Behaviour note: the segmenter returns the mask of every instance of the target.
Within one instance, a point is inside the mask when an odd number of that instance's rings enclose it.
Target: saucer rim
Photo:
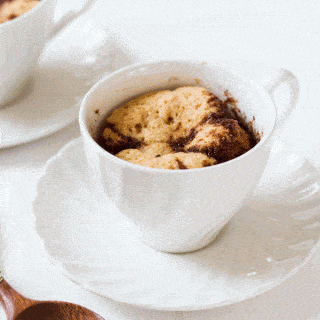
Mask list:
[[[71,117],[65,121],[61,121],[58,126],[53,125],[45,127],[42,127],[42,130],[38,130],[39,134],[35,133],[34,135],[28,135],[28,137],[24,139],[24,138],[14,141],[10,140],[6,142],[4,142],[0,140],[0,150],[9,149],[7,148],[15,147],[36,141],[54,134],[67,127],[77,120],[77,117]],[[9,108],[13,107],[14,106],[9,106]],[[1,109],[0,111],[0,117],[1,115]],[[0,123],[1,125],[1,120]]]
[[[68,104],[56,114],[52,114],[46,117],[40,119],[44,121],[51,119],[51,124],[46,125],[34,127],[31,132],[26,132],[28,133],[22,136],[18,126],[13,124],[9,126],[12,131],[13,130],[18,129],[17,138],[13,139],[15,133],[11,131],[9,136],[8,132],[6,135],[0,131],[0,150],[25,144],[42,139],[60,131],[70,125],[77,120],[78,114],[79,104],[75,104],[71,105]],[[20,98],[18,101],[14,101],[6,106],[0,107],[0,130],[2,122],[1,117],[2,113],[7,113],[7,110],[13,110],[21,108],[19,105]],[[32,77],[33,82],[31,91],[29,94],[33,93],[35,84],[40,80],[36,77]],[[37,109],[30,103],[30,112]],[[41,70],[40,66],[38,65],[34,74],[39,70]],[[69,116],[58,116],[67,112]],[[23,99],[28,97],[28,96],[21,98]],[[86,94],[84,92],[83,96]]]

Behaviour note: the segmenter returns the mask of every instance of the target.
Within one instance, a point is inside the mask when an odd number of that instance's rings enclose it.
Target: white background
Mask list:
[[[307,88],[307,93],[303,98],[307,107],[303,116],[294,114],[285,134],[296,146],[297,150],[315,159],[320,153],[318,120],[320,113],[318,102],[318,94],[320,86],[320,47],[319,43],[320,23],[320,5],[318,1],[312,0],[302,2],[280,1],[199,1],[138,1],[132,2],[116,0],[98,1],[92,14],[92,19],[102,23],[119,36],[124,44],[141,57],[219,59],[244,60],[264,63],[268,65],[284,67],[299,71]],[[309,263],[294,276],[278,287],[255,298],[233,305],[209,310],[193,312],[163,312],[143,309],[119,303],[88,293],[61,275],[47,261],[42,261],[36,252],[32,252],[32,241],[26,243],[28,238],[22,238],[23,220],[13,226],[15,236],[7,236],[3,227],[0,239],[1,260],[0,265],[9,283],[24,295],[34,299],[65,300],[83,305],[102,315],[106,319],[270,319],[320,319],[320,252],[316,253]],[[25,203],[25,211],[31,210],[30,203],[34,195],[32,190],[46,162],[64,145],[80,134],[76,120],[72,125],[51,136],[22,146],[0,150],[0,210],[2,217],[13,214],[14,209],[9,206],[10,201],[17,192],[21,192],[21,198]],[[83,2],[70,1],[66,4],[62,0],[58,0],[58,8],[62,12],[74,7],[79,8]],[[0,319],[5,319],[4,311],[0,308]],[[15,252],[7,250],[15,243]]]

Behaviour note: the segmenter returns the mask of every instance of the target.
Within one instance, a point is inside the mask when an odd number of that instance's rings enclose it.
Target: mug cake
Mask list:
[[[190,169],[211,166],[231,160],[245,153],[255,146],[258,141],[257,137],[243,119],[229,108],[229,104],[235,104],[235,100],[229,97],[223,101],[203,87],[193,87],[180,87],[174,90],[162,90],[150,92],[137,97],[115,109],[103,122],[100,128],[98,143],[107,151],[119,158],[139,165],[161,169]]]

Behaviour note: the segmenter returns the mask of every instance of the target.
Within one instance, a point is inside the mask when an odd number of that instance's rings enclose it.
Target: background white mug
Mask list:
[[[45,44],[48,38],[49,32],[52,28],[56,0],[41,0],[34,8],[14,19],[0,24],[0,107],[5,105],[18,96],[22,87],[31,74]]]
[[[198,61],[157,61],[133,65],[122,69],[100,80],[87,94],[81,104],[79,122],[93,182],[104,191],[107,206],[110,201],[117,206],[121,213],[128,217],[140,231],[142,240],[155,249],[168,252],[186,252],[199,249],[210,243],[242,205],[247,195],[258,182],[265,168],[270,152],[272,136],[277,128],[280,128],[284,120],[294,107],[298,98],[299,85],[297,80],[289,70],[280,69],[277,73],[264,87],[260,87],[248,80],[243,79],[224,67],[210,63]],[[254,148],[236,159],[220,164],[199,169],[177,170],[167,170],[144,167],[119,159],[101,148],[95,141],[98,127],[101,122],[112,110],[135,96],[158,89],[170,89],[186,85],[203,86],[223,100],[225,90],[238,101],[237,106],[246,116],[247,121],[253,121],[254,128],[262,135],[261,140]],[[286,107],[275,105],[272,95],[276,87],[282,83],[288,83],[292,102]]]
[[[93,6],[96,1],[92,0],[80,1],[82,8],[67,12],[59,18],[57,22],[54,22],[56,0],[41,0],[35,7],[18,17],[14,19],[0,24],[0,108],[7,105],[18,97],[31,76],[37,63],[37,61],[45,45],[65,26],[72,20]]]

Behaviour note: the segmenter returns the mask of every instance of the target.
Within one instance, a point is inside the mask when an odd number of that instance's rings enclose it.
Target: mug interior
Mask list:
[[[150,63],[133,65],[122,69],[99,81],[87,94],[82,103],[80,111],[80,126],[95,140],[98,138],[99,128],[104,119],[116,108],[119,107],[133,98],[142,94],[156,90],[169,89],[173,89],[183,86],[203,86],[222,100],[226,100],[226,93],[237,101],[236,105],[245,121],[252,124],[253,130],[261,136],[260,143],[263,143],[271,133],[275,123],[276,115],[276,111],[273,103],[270,97],[264,89],[257,86],[250,81],[239,77],[231,71],[223,67],[212,64],[202,62],[184,61],[162,61]]]

